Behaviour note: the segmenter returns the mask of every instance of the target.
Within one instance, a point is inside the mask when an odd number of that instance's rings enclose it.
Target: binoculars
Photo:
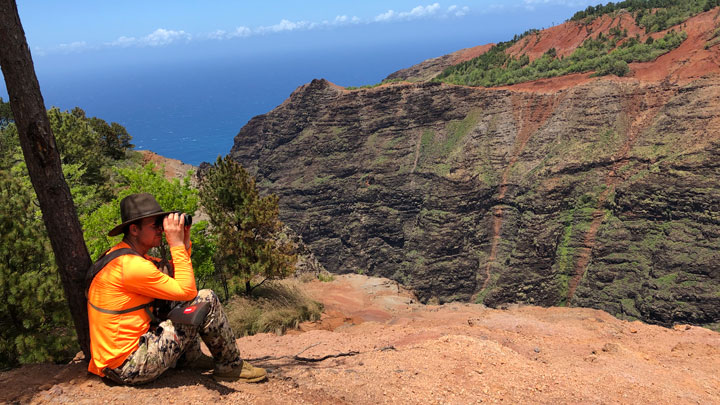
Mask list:
[[[192,216],[188,214],[177,211],[173,213],[177,213],[185,217],[184,226],[191,226],[192,224]],[[165,214],[167,215],[158,216],[155,223],[156,226],[161,226],[165,217],[170,214]]]

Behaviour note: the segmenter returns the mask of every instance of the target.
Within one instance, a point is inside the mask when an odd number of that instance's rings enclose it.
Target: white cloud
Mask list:
[[[423,17],[434,14],[441,9],[439,3],[435,3],[428,6],[418,6],[412,9],[408,14],[408,16],[415,17]]]
[[[228,38],[228,34],[226,31],[222,30],[216,30],[216,31],[206,34],[207,39],[212,39],[219,40],[226,39]]]
[[[449,17],[462,17],[468,14],[470,10],[468,6],[462,6],[452,5],[446,10],[442,10],[439,2],[424,6],[420,5],[415,7],[409,11],[404,11],[398,12],[392,9],[380,14],[371,21],[378,22],[405,21],[423,18],[436,17],[446,18]]]
[[[249,27],[239,26],[233,31],[228,32],[223,30],[217,30],[211,33],[199,37],[204,38],[218,40],[222,40],[236,38],[242,38],[250,36],[253,32]]]
[[[448,12],[450,15],[454,15],[456,17],[462,17],[468,14],[470,8],[466,6],[460,7],[456,5],[453,5],[448,8]]]
[[[388,10],[388,11],[375,17],[375,19],[373,20],[380,22],[389,21],[396,18],[397,14],[394,10]]]
[[[246,37],[251,35],[252,34],[252,30],[247,27],[241,26],[236,28],[234,32],[230,34],[233,37]]]
[[[61,45],[48,49],[36,49],[38,53],[45,54],[49,51],[54,53],[59,52],[66,53],[108,47],[159,47],[182,41],[188,42],[195,40],[225,40],[277,33],[338,27],[364,23],[366,24],[391,22],[396,21],[406,21],[425,18],[458,18],[466,16],[471,10],[466,6],[453,5],[444,10],[438,2],[427,5],[419,5],[409,10],[403,11],[389,10],[372,18],[364,19],[357,16],[337,15],[334,19],[315,22],[311,21],[292,21],[288,19],[282,19],[277,24],[252,28],[244,26],[239,26],[232,30],[219,29],[211,32],[192,35],[182,30],[174,30],[159,28],[144,37],[128,36],[121,36],[113,41],[98,45],[90,45],[84,41],[79,41]],[[523,0],[525,6],[531,6],[536,3],[555,2],[561,0]]]
[[[163,28],[159,28],[148,35],[140,38],[123,36],[105,45],[117,47],[146,46],[154,47],[167,45],[180,40],[190,41],[193,37],[184,31],[167,30]]]
[[[127,47],[135,45],[139,42],[138,41],[135,37],[130,37],[122,36],[112,42],[108,43],[107,44],[107,45],[120,47]]]
[[[86,41],[77,41],[67,44],[60,44],[58,47],[58,51],[62,53],[70,53],[83,51],[88,49],[89,47]]]
[[[299,21],[295,22],[284,19],[277,24],[269,26],[262,26],[256,29],[255,32],[260,33],[274,33],[286,31],[290,31],[306,29],[311,29],[316,28],[319,24],[306,21]]]
[[[156,46],[167,45],[178,40],[190,40],[192,39],[191,35],[186,33],[183,31],[178,31],[168,30],[160,28],[155,31],[142,39],[143,43],[149,46]]]

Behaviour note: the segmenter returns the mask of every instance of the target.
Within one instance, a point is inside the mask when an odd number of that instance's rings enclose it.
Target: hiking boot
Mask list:
[[[267,377],[267,373],[265,369],[252,366],[252,365],[243,360],[242,367],[237,367],[224,372],[222,372],[216,369],[213,373],[213,378],[217,381],[241,381],[251,383],[259,382],[265,380]]]

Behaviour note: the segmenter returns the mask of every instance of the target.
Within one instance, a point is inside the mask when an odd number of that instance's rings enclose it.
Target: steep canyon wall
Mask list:
[[[708,77],[681,86],[667,82],[646,85],[634,79],[600,79],[549,94],[473,88],[434,83],[396,84],[350,91],[318,79],[297,89],[280,107],[252,119],[238,134],[230,155],[254,173],[262,190],[280,195],[281,219],[299,233],[329,271],[340,273],[361,272],[390,278],[414,289],[422,300],[472,300],[494,306],[510,302],[594,307],[619,316],[663,324],[683,322],[713,326],[720,314],[720,78]]]

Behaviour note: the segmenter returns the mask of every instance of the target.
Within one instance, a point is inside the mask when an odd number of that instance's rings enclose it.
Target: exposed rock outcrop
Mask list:
[[[400,80],[412,82],[427,81],[432,79],[444,70],[449,67],[476,57],[484,53],[491,48],[494,44],[483,45],[464,49],[450,54],[430,59],[408,68],[399,70],[387,76],[385,80]]]
[[[677,322],[714,326],[720,317],[720,139],[720,82],[717,68],[699,73],[692,65],[718,57],[718,50],[697,48],[706,41],[702,30],[715,24],[714,14],[704,13],[688,24],[689,42],[658,60],[664,80],[648,80],[647,63],[633,67],[644,73],[632,78],[591,78],[587,74],[575,85],[554,86],[567,78],[544,79],[545,91],[526,85],[501,89],[472,88],[435,83],[393,84],[350,92],[321,79],[300,87],[278,108],[249,122],[239,133],[230,154],[253,172],[264,190],[280,194],[281,218],[298,232],[331,273],[363,272],[390,278],[414,289],[422,301],[474,300],[493,307],[510,301],[545,305],[578,305],[603,309],[614,315],[668,325]]]

